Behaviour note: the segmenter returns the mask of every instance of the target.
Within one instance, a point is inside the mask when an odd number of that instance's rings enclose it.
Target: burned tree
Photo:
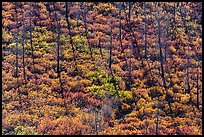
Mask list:
[[[76,55],[76,51],[74,47],[73,42],[71,31],[71,28],[68,16],[69,15],[68,2],[66,2],[65,5],[66,11],[65,15],[67,24],[67,27],[69,32],[68,32],[70,39],[70,43],[72,50],[74,63],[75,69],[75,71],[78,71],[77,64]]]

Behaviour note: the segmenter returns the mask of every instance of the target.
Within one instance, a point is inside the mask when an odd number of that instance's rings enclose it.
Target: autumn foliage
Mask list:
[[[2,2],[2,135],[122,135],[202,135],[202,2]]]

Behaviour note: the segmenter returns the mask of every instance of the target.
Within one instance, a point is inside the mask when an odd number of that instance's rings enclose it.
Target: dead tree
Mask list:
[[[197,92],[196,90],[197,97],[197,101],[196,105],[199,110],[199,70],[198,72],[199,62],[197,65],[197,72],[196,83],[197,87],[196,85]]]
[[[120,1],[119,6],[119,38],[121,50],[122,53],[124,53],[124,49],[122,43],[122,22],[121,24],[122,14],[121,16],[122,12],[122,4]]]
[[[34,54],[33,39],[33,34],[32,33],[33,29],[32,22],[32,15],[33,17],[32,12],[32,5],[30,1],[29,3],[29,8],[30,6],[29,15],[29,23],[30,27],[29,25],[30,39],[29,37],[30,41],[31,50],[32,62],[32,71],[34,74],[35,79],[35,83],[37,91],[38,91],[38,88],[37,77],[35,65]]]
[[[19,37],[18,32],[19,34],[18,27],[19,27],[18,20],[18,15],[17,6],[17,2],[15,2],[15,10],[14,8],[15,12],[15,16],[16,26],[15,25],[16,29],[15,39],[16,45],[16,67],[15,76],[17,79],[17,91],[19,98],[19,102],[20,106],[19,107],[21,111],[22,107],[22,102],[21,93],[19,89],[20,84],[19,81],[19,73],[18,66],[19,68],[18,59],[18,53],[19,55],[18,50],[18,42],[19,44],[18,35]]]
[[[76,58],[76,52],[74,47],[73,42],[71,31],[71,28],[68,16],[69,15],[68,2],[66,2],[65,5],[66,11],[65,15],[67,24],[67,27],[69,32],[70,40],[70,44],[72,48],[73,57],[75,69],[75,71],[78,71],[77,62],[77,58],[76,60],[77,56]]]
[[[190,94],[190,98],[189,103],[193,103],[192,99],[192,95],[190,91],[191,91],[191,90],[194,86],[195,85],[191,86],[190,85],[190,79],[189,72],[189,68],[190,64],[189,66],[190,62],[189,64],[190,56],[189,55],[190,47],[191,43],[190,45],[188,38],[187,41],[188,44],[187,47],[188,45],[187,50],[187,57],[186,72],[186,77],[187,77],[186,81],[187,85],[187,89],[185,90],[187,94]],[[183,25],[184,26],[185,34],[188,35],[189,34],[188,30],[189,32],[189,29],[186,23],[186,21],[184,17],[185,17],[187,13],[185,13],[187,12],[183,13],[180,7],[179,13],[180,12]]]
[[[112,76],[113,76],[112,68],[111,64],[112,66],[112,45],[113,47],[112,42],[112,25],[113,21],[111,19],[110,21],[110,36],[109,34],[110,38],[110,42],[109,53],[109,69]]]
[[[155,9],[156,11],[155,16],[158,26],[158,41],[159,47],[160,59],[161,75],[163,82],[163,86],[165,90],[166,94],[166,98],[165,99],[168,103],[168,104],[170,111],[171,115],[173,115],[173,112],[171,106],[171,102],[173,102],[173,101],[172,97],[168,94],[167,93],[166,91],[167,89],[165,77],[164,71],[163,58],[162,51],[161,36],[161,26],[160,21],[161,23],[161,18],[157,16],[159,16],[160,15],[158,7],[160,6],[156,3],[155,4]]]
[[[146,60],[148,56],[148,52],[147,41],[147,20],[146,13],[147,15],[146,10],[146,4],[144,1],[143,7],[144,13],[144,15],[145,19],[144,17],[145,21],[144,19],[145,24],[144,33],[144,38],[145,46],[144,44],[145,48],[145,56]]]
[[[61,74],[60,65],[60,22],[58,17],[57,16],[55,3],[53,1],[54,13],[56,25],[55,27],[57,34],[57,72],[60,85],[60,90],[59,94],[63,96],[61,97],[64,98],[63,90],[61,77],[60,72]]]
[[[132,50],[133,50],[132,46],[132,42],[130,42],[129,47],[130,51],[129,58],[129,62],[128,67],[129,65],[128,69],[129,67],[128,72],[128,85],[126,87],[127,90],[130,90],[132,86],[133,82],[132,75],[132,55],[133,57]]]
[[[156,127],[156,135],[159,135],[158,130],[159,132],[159,116],[158,107],[159,97],[157,97],[157,101],[156,106],[157,110],[156,115],[156,123],[155,121]]]
[[[101,38],[99,37],[98,47],[99,47],[101,57],[103,58],[102,47],[101,42]]]
[[[92,61],[93,59],[93,54],[92,47],[89,40],[88,36],[88,32],[87,19],[87,15],[88,11],[86,3],[84,3],[84,23],[85,29],[85,33],[87,40],[88,45],[91,57]]]
[[[33,68],[35,71],[35,65],[34,56],[34,52],[33,41],[32,28],[32,19],[31,19],[33,15],[32,14],[32,10],[31,12],[32,6],[30,1],[29,4],[30,8],[29,17],[29,23],[30,27],[29,25],[30,29],[29,27],[30,35],[30,42],[31,50],[32,62]]]
[[[23,20],[22,18],[23,25],[22,23],[23,30],[22,35],[22,44],[23,52],[22,50],[23,54],[22,52],[23,61],[22,59],[23,67],[23,74],[25,87],[27,82],[26,76],[26,72],[25,67],[26,67],[25,62],[25,20],[24,22],[25,18],[25,14],[23,13],[22,12],[23,16]]]

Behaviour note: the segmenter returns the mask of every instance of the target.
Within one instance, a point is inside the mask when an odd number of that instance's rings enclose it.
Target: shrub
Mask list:
[[[121,94],[121,101],[125,103],[129,103],[127,104],[132,103],[133,99],[133,95],[131,91],[122,91],[120,92]]]
[[[153,98],[161,96],[164,94],[164,90],[162,88],[155,86],[153,88],[152,86],[149,90],[149,96],[151,96]]]
[[[17,126],[16,128],[15,126],[14,133],[16,135],[37,135],[40,134],[36,131],[35,127],[29,127]]]

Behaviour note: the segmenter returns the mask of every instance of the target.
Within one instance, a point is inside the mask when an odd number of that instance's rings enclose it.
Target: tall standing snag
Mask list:
[[[78,70],[77,66],[76,53],[73,43],[72,35],[71,32],[71,28],[70,23],[68,18],[69,12],[68,6],[68,2],[66,2],[65,5],[66,11],[65,15],[67,24],[67,26],[69,33],[68,31],[70,39],[70,44],[72,48],[73,57],[75,69],[77,71]]]
[[[122,12],[122,4],[120,1],[119,6],[119,38],[121,50],[122,53],[124,53],[124,48],[122,44],[122,25],[121,21],[122,15],[121,16]]]
[[[144,1],[143,8],[144,12],[145,16],[144,14],[145,18],[145,22],[144,20],[145,25],[144,32],[144,38],[145,46],[144,44],[145,48],[145,56],[146,60],[148,56],[148,52],[147,41],[147,23],[146,10],[146,4]]]
[[[23,18],[22,22],[24,23],[22,25],[23,29],[22,38],[22,42],[23,54],[22,52],[23,59],[22,64],[23,62],[23,72],[24,82],[25,86],[27,82],[26,77],[26,73],[25,66],[26,68],[25,61],[25,20],[24,22],[25,18],[25,14],[23,12],[22,15],[23,13]]]
[[[173,113],[171,106],[172,97],[168,94],[167,93],[166,91],[167,89],[165,77],[164,71],[163,58],[162,52],[161,37],[161,26],[160,21],[161,23],[161,18],[157,16],[159,16],[160,15],[157,3],[155,3],[155,9],[156,11],[155,16],[158,26],[158,40],[159,48],[160,58],[161,72],[162,72],[161,75],[163,82],[163,86],[165,90],[166,94],[166,98],[165,99],[168,103],[168,105],[170,110],[171,116]],[[173,117],[172,118],[173,120]]]
[[[110,45],[109,49],[110,47],[109,52],[109,68],[112,76],[113,76],[112,67],[111,68],[112,62],[112,25],[113,21],[111,19],[110,21]]]
[[[58,17],[57,19],[56,7],[54,2],[53,1],[54,12],[56,24],[55,28],[57,33],[57,71],[58,77],[60,84],[60,92],[59,92],[61,96],[62,94],[62,98],[64,98],[63,90],[61,77],[60,72],[61,72],[60,69],[60,23]]]
[[[88,36],[88,32],[87,19],[87,14],[88,12],[86,2],[84,5],[84,23],[85,29],[85,33],[87,40],[88,45],[91,57],[92,61],[94,59],[93,56],[92,46],[91,46]]]
[[[18,21],[18,15],[17,8],[17,4],[15,1],[15,14],[16,28],[16,35],[15,39],[16,45],[16,67],[15,76],[17,79],[17,91],[19,98],[20,109],[22,109],[22,104],[21,93],[19,89],[19,73],[18,66],[19,68],[18,59],[18,53],[19,55],[18,50],[18,41],[19,43],[18,38],[18,24],[19,26]]]

